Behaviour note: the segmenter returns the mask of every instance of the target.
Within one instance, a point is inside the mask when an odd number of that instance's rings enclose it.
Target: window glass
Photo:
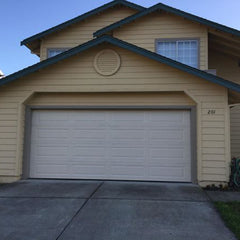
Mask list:
[[[158,45],[158,50],[160,54],[164,56],[176,60],[176,43],[174,42],[159,42]]]
[[[61,48],[57,49],[48,49],[48,58],[53,57],[59,54],[68,50],[69,49],[64,48],[60,49]]]
[[[157,53],[163,56],[167,57],[185,64],[193,67],[198,68],[198,41],[196,40],[181,40],[179,41],[159,41],[157,44]]]

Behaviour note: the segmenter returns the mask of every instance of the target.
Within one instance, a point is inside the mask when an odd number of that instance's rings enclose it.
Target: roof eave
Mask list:
[[[163,4],[159,3],[155,5],[140,12],[126,18],[110,25],[101,29],[97,31],[93,34],[94,37],[98,37],[121,26],[125,24],[127,24],[139,18],[147,15],[158,10],[161,10],[183,17],[192,21],[197,22],[201,24],[206,25],[215,29],[231,34],[235,36],[240,37],[240,31],[217,23],[197,16],[180,10]]]
[[[88,42],[76,47],[71,49],[56,56],[45,60],[13,74],[6,77],[0,82],[0,86],[37,71],[48,66],[56,63],[63,60],[87,50],[102,43],[110,43],[114,45],[128,50],[146,57],[148,58],[167,65],[196,76],[211,82],[222,86],[240,93],[240,85],[235,83],[213,75],[192,67],[186,65],[168,58],[162,56],[153,52],[147,50],[134,45],[112,37],[107,35],[94,39]]]

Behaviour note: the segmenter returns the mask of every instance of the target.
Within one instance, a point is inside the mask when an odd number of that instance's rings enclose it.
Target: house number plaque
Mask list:
[[[216,110],[212,109],[211,109],[209,110],[208,111],[208,115],[215,115],[216,114]]]

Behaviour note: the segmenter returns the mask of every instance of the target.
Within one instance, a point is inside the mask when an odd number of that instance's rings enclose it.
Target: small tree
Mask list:
[[[231,162],[231,172],[229,186],[232,188],[236,189],[240,189],[240,158],[233,158]]]

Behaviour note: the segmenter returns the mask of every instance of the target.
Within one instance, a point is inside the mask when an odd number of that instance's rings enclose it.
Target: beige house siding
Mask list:
[[[130,8],[125,7],[117,7],[107,10],[100,14],[90,17],[84,21],[75,24],[65,29],[48,36],[41,41],[40,55],[40,59],[43,60],[47,58],[47,48],[71,48],[77,46],[86,42],[93,39],[93,33],[99,29],[100,29],[115,22],[120,20],[137,12],[137,11]]]
[[[126,105],[146,105],[154,103],[160,105],[191,105],[196,104],[197,116],[197,156],[198,178],[199,184],[204,185],[210,182],[226,182],[228,179],[228,166],[230,157],[229,144],[229,129],[227,97],[227,90],[220,86],[208,82],[199,78],[154,61],[120,48],[110,47],[120,53],[121,61],[121,67],[115,75],[107,77],[97,74],[93,67],[93,62],[95,55],[102,49],[110,45],[98,47],[49,67],[0,88],[0,174],[2,181],[8,177],[17,177],[21,175],[22,171],[24,108],[24,104],[49,105],[63,105],[98,104],[107,104],[106,99],[109,99],[109,105],[121,104]],[[209,114],[209,110],[215,110],[215,114]],[[88,93],[94,93],[96,94],[94,98]],[[101,96],[96,93],[108,93]],[[123,97],[128,91],[127,97]],[[142,99],[143,93],[146,94]]]
[[[155,39],[199,39],[200,46],[199,51],[199,61],[200,69],[204,70],[208,69],[208,34],[207,29],[204,25],[197,24],[183,18],[175,16],[170,14],[162,13],[155,13],[143,17],[129,24],[127,24],[118,29],[114,30],[113,35],[115,37],[149,50],[155,52]]]
[[[174,93],[170,92],[162,93],[129,93],[124,93],[69,93],[37,93],[29,100],[28,104],[35,106],[53,106],[57,105],[62,106],[106,106],[110,105],[119,106],[124,106],[128,105],[137,106],[157,106],[161,105],[168,106],[195,106],[195,102],[183,92],[178,92]]]
[[[240,74],[239,59],[233,56],[227,55],[228,54],[223,54],[212,49],[209,53],[209,67],[212,69],[216,69],[217,73],[217,75],[221,77],[237,83],[240,84],[240,77],[239,79]],[[240,106],[235,107],[231,108],[230,113],[231,138],[231,155],[232,157],[236,157],[240,156]],[[231,99],[228,100],[231,102]]]
[[[232,157],[240,157],[240,106],[236,106],[236,107],[231,108],[231,153]]]
[[[225,54],[212,50],[210,50],[209,53],[209,68],[212,69],[216,69],[217,71],[217,75],[223,78],[237,83],[240,84],[240,74],[239,59],[236,57]]]

